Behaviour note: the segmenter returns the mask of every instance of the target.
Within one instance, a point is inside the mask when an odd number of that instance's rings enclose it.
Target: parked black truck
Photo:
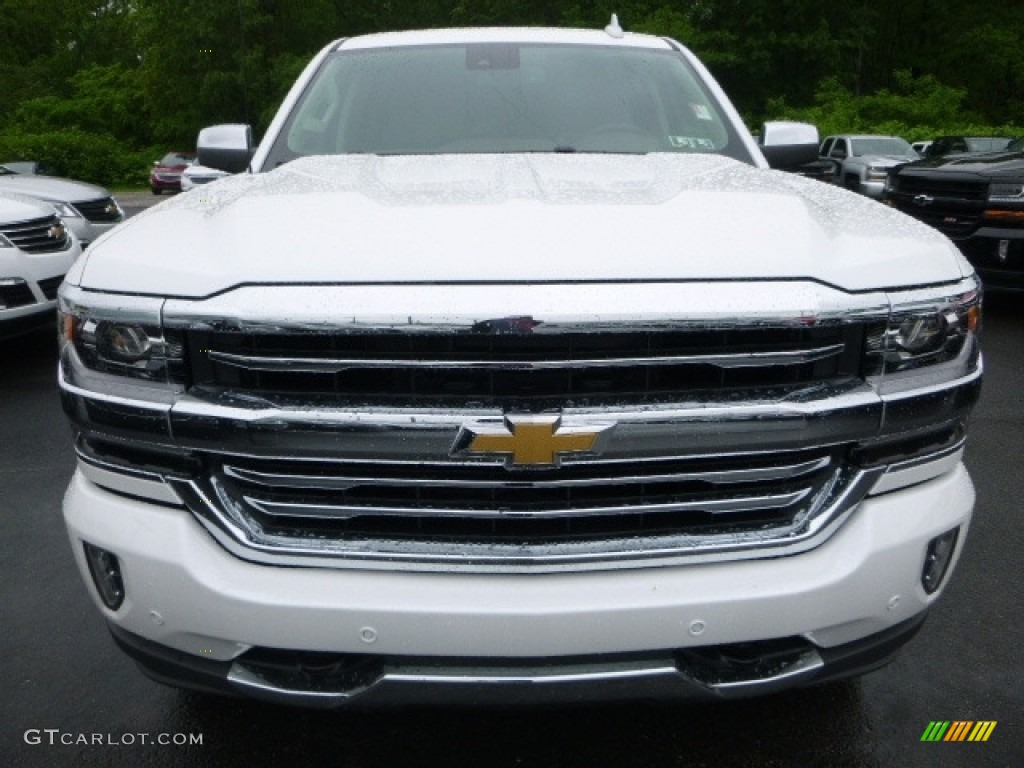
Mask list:
[[[894,168],[889,174],[886,187],[886,199],[889,204],[939,230],[951,238],[975,267],[988,290],[1024,291],[1024,138],[1015,140],[1003,151],[930,158]]]

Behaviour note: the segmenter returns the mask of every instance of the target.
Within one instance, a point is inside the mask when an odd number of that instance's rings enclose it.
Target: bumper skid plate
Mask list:
[[[212,693],[246,696],[271,702],[325,709],[417,702],[480,703],[488,701],[525,703],[606,700],[611,693],[617,698],[728,699],[775,692],[796,685],[827,682],[861,674],[885,665],[918,631],[926,618],[926,612],[877,634],[841,646],[821,648],[800,637],[671,651],[550,659],[473,659],[411,658],[254,648],[233,661],[205,660],[149,641],[111,624],[110,629],[117,644],[154,680],[178,687]]]

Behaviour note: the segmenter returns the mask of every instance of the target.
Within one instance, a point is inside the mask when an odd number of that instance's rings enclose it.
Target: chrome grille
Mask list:
[[[736,390],[806,385],[858,376],[865,329],[855,324],[814,327],[700,329],[691,331],[553,332],[529,328],[529,318],[511,318],[498,327],[481,324],[464,333],[350,333],[344,334],[189,331],[188,340],[194,385],[200,391],[225,391],[305,399],[312,397],[348,403],[408,406],[484,406],[545,408],[620,402],[666,402],[685,392]]]
[[[242,530],[247,549],[284,554],[347,556],[358,559],[457,563],[484,566],[516,564],[534,567],[569,562],[616,562],[659,555],[688,556],[719,550],[759,552],[793,544],[848,509],[840,503],[863,476],[846,465],[843,449],[625,462],[596,461],[566,464],[556,472],[539,470],[510,473],[500,466],[454,464],[395,464],[209,457],[209,470],[201,480],[175,483],[192,510],[221,529]]]
[[[95,223],[105,223],[118,222],[122,220],[122,213],[111,196],[87,201],[74,202],[74,207],[88,220]]]
[[[0,226],[0,233],[17,248],[29,253],[38,253],[59,251],[67,249],[70,243],[66,230],[58,217],[54,215],[49,217]]]

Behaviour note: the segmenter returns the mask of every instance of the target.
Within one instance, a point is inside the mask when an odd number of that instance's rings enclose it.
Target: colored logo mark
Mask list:
[[[558,466],[562,455],[574,453],[600,453],[599,438],[608,434],[615,424],[609,423],[563,427],[559,415],[507,415],[502,425],[473,424],[462,427],[452,450],[453,456],[462,453],[486,455],[491,454],[506,455],[511,468],[548,468]]]
[[[930,721],[921,738],[921,742],[935,742],[939,741],[956,742],[970,741],[975,742],[988,741],[998,721]]]

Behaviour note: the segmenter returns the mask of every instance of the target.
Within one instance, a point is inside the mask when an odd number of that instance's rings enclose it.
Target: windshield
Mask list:
[[[865,156],[872,155],[918,157],[916,153],[906,140],[896,137],[851,138],[852,154],[856,156]]]
[[[195,160],[194,156],[180,153],[169,153],[164,156],[160,162],[161,165],[169,166],[184,165],[189,165]]]
[[[683,57],[672,51],[573,45],[484,44],[403,47],[336,53],[324,63],[292,114],[270,153],[268,168],[304,155],[330,155],[351,153],[410,154],[537,152],[602,152],[625,153],[670,152],[724,153],[748,162],[752,161],[712,97],[705,91]]]
[[[995,137],[997,138],[967,138],[966,141],[969,152],[977,152],[998,151],[1007,148],[1010,142],[1010,138]]]

